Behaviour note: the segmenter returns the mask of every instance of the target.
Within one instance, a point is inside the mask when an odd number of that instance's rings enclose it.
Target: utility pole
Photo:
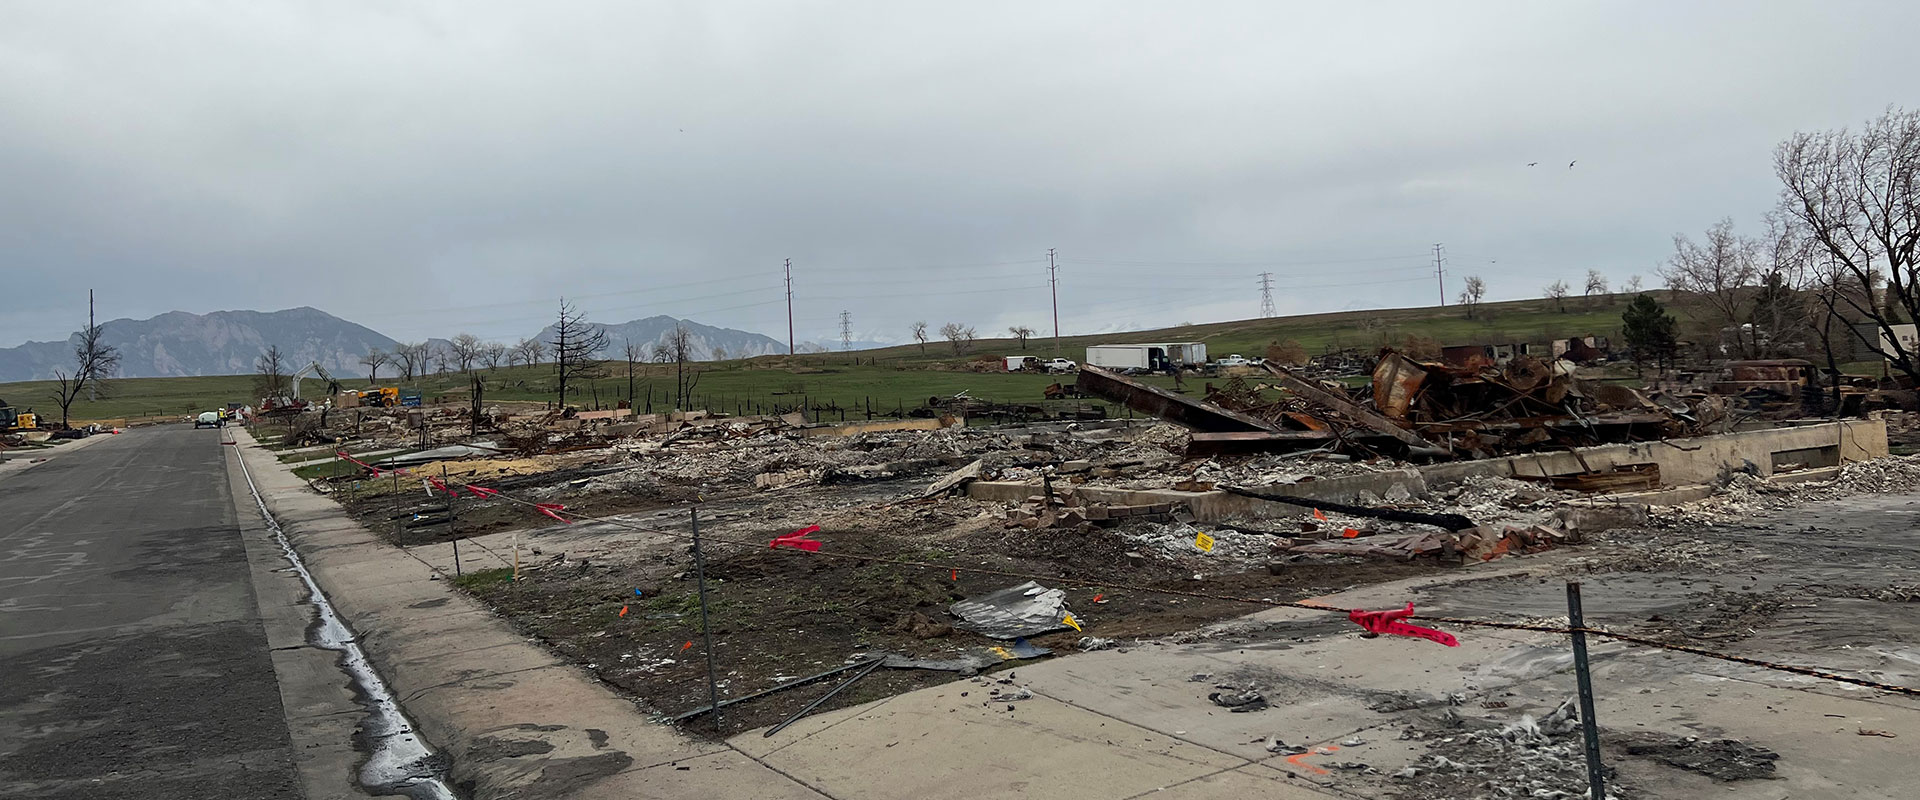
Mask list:
[[[840,314],[840,332],[843,352],[850,350],[851,338],[851,318],[850,311],[844,310]]]
[[[1053,346],[1055,358],[1060,356],[1058,311],[1057,288],[1057,264],[1055,259],[1056,251],[1053,247],[1048,249],[1048,260],[1049,280],[1052,296],[1053,320],[1054,325]]]
[[[1435,274],[1439,292],[1439,305],[1446,306],[1446,291],[1444,285],[1444,253],[1443,244],[1437,243],[1433,245]]]
[[[94,290],[89,289],[89,322],[87,334],[90,337],[94,336],[95,319],[94,300]],[[89,401],[92,402],[97,399],[95,391],[94,381],[88,381]]]
[[[787,313],[789,324],[789,356],[795,355],[794,336],[792,293],[791,259],[787,258],[785,262],[785,280],[787,300]]]
[[[1276,312],[1272,297],[1272,272],[1263,272],[1259,274],[1262,295],[1260,317],[1267,318],[1276,316]]]

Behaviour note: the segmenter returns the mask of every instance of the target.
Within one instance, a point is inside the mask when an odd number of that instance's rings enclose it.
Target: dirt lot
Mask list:
[[[1021,578],[956,571],[972,568],[1031,574],[1066,592],[1068,606],[1086,632],[1064,630],[1032,637],[1031,644],[1061,652],[1075,651],[1083,635],[1125,641],[1187,631],[1256,610],[1250,603],[1132,591],[1119,584],[1285,601],[1433,571],[1435,565],[1354,560],[1292,566],[1279,576],[1261,570],[1218,573],[1219,562],[1135,553],[1109,529],[1038,531],[1008,529],[982,516],[986,505],[960,498],[915,505],[845,511],[823,518],[824,551],[942,565],[914,567],[707,541],[708,598],[722,696],[742,696],[881,652],[923,658],[946,658],[1008,643],[952,627],[946,608],[959,599],[1023,582]],[[469,573],[458,582],[526,632],[594,670],[602,679],[663,714],[673,715],[706,705],[705,664],[700,636],[698,589],[686,540],[621,551],[619,558],[574,559],[534,548],[540,540],[529,536],[528,568],[517,583],[506,568]],[[718,733],[730,734],[775,723],[827,692],[836,682],[826,681],[725,708]],[[764,499],[711,502],[702,514],[747,516],[702,527],[712,536],[731,541],[765,542],[794,528],[751,518],[771,516]],[[822,707],[837,708],[961,678],[959,672],[882,668]],[[709,719],[697,719],[688,728],[709,735],[716,733]]]

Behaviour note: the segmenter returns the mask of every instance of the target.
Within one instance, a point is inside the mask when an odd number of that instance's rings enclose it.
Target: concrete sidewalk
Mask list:
[[[1495,724],[1544,715],[1575,692],[1569,645],[1565,636],[1471,628],[1458,631],[1459,648],[1396,636],[1365,640],[1343,615],[1278,608],[1213,627],[1193,643],[1125,643],[1120,648],[1053,658],[989,677],[1012,677],[1012,687],[984,678],[948,684],[809,718],[768,739],[759,730],[732,738],[732,745],[836,798],[943,800],[1028,794],[1051,798],[1219,797],[1241,792],[1273,797],[1387,797],[1410,790],[1390,776],[1433,752],[1446,753],[1435,721],[1450,713]],[[1920,703],[1906,698],[1698,657],[1596,641],[1591,647],[1607,763],[1648,797],[1813,798],[1907,797],[1920,769],[1902,754],[1920,734]],[[1775,779],[1722,782],[1622,754],[1617,742],[1636,732],[1736,738],[1780,753]],[[1446,615],[1451,594],[1468,584],[1455,577],[1402,580],[1315,599],[1339,607],[1393,608],[1414,600],[1422,611]],[[1233,713],[1207,700],[1218,684],[1259,687],[1274,705],[1263,712]],[[1473,571],[1475,580],[1505,577],[1558,593],[1563,583],[1526,577],[1556,565],[1553,559]],[[991,688],[1031,689],[1035,698],[1011,704],[987,701]],[[1266,751],[1268,736],[1308,752],[1280,756]],[[1900,738],[1857,735],[1857,729],[1887,730]],[[1089,634],[1098,634],[1097,610],[1088,609]],[[1473,728],[1454,725],[1446,737]]]
[[[650,719],[647,712],[533,642],[435,576],[429,565],[400,548],[387,544],[346,516],[331,500],[315,495],[242,430],[233,430],[266,502],[421,733],[451,762],[450,781],[475,798],[823,798],[823,794],[721,743],[696,741]]]

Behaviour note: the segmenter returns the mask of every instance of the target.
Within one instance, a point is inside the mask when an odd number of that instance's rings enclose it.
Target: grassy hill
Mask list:
[[[693,405],[731,413],[810,404],[879,412],[920,405],[931,396],[948,396],[964,391],[976,398],[1007,402],[1035,402],[1054,377],[967,370],[967,362],[1023,352],[1014,339],[982,338],[960,355],[945,341],[850,352],[764,357],[702,364]],[[1080,361],[1086,346],[1103,343],[1202,340],[1215,358],[1238,352],[1253,357],[1270,345],[1294,340],[1312,354],[1345,347],[1369,349],[1415,337],[1444,345],[1528,341],[1589,335],[1617,337],[1625,295],[1568,299],[1565,313],[1546,299],[1482,304],[1472,320],[1458,306],[1337,312],[1202,324],[1120,334],[1062,337],[1058,353]],[[74,404],[74,420],[185,414],[235,402],[252,402],[252,375],[115,380],[108,397]],[[486,374],[489,400],[553,400],[551,365],[502,369]],[[635,379],[635,406],[660,410],[671,404],[672,366],[642,365]],[[609,362],[606,377],[586,382],[569,401],[576,405],[612,405],[627,394],[626,364]],[[0,383],[0,396],[17,406],[32,406],[57,420],[51,382]],[[431,398],[458,399],[468,390],[465,376],[431,375],[406,384]],[[1051,338],[1030,339],[1024,352],[1051,357],[1055,352]],[[325,389],[323,381],[309,380],[303,383],[303,394],[317,398]],[[365,380],[346,380],[348,387],[365,387]]]

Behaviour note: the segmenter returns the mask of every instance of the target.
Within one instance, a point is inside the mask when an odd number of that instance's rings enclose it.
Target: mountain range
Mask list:
[[[605,358],[623,358],[627,343],[642,347],[640,360],[650,360],[655,344],[665,344],[677,326],[683,325],[689,330],[689,349],[694,360],[713,360],[717,358],[740,358],[786,352],[786,344],[764,335],[733,329],[715,327],[662,315],[616,324],[588,323],[588,327],[605,331],[607,346],[595,355]],[[552,343],[556,335],[555,327],[550,325],[537,334],[540,341]]]
[[[308,306],[271,312],[221,311],[202,314],[175,311],[143,320],[117,319],[103,323],[105,341],[119,349],[122,360],[116,377],[171,377],[244,374],[254,371],[256,359],[270,345],[278,345],[289,372],[315,362],[339,377],[365,373],[357,361],[375,348],[391,352],[399,343],[391,337]],[[676,325],[685,324],[689,330],[696,360],[709,360],[719,353],[729,358],[785,352],[786,344],[758,333],[710,326],[663,315],[617,324],[593,324],[607,332],[609,344],[602,357],[619,358],[627,341],[642,346],[650,357],[654,343],[663,342]],[[0,348],[0,382],[51,379],[56,370],[71,369],[78,331],[64,341],[28,342],[12,348]],[[551,327],[537,334],[544,342],[552,339]]]

